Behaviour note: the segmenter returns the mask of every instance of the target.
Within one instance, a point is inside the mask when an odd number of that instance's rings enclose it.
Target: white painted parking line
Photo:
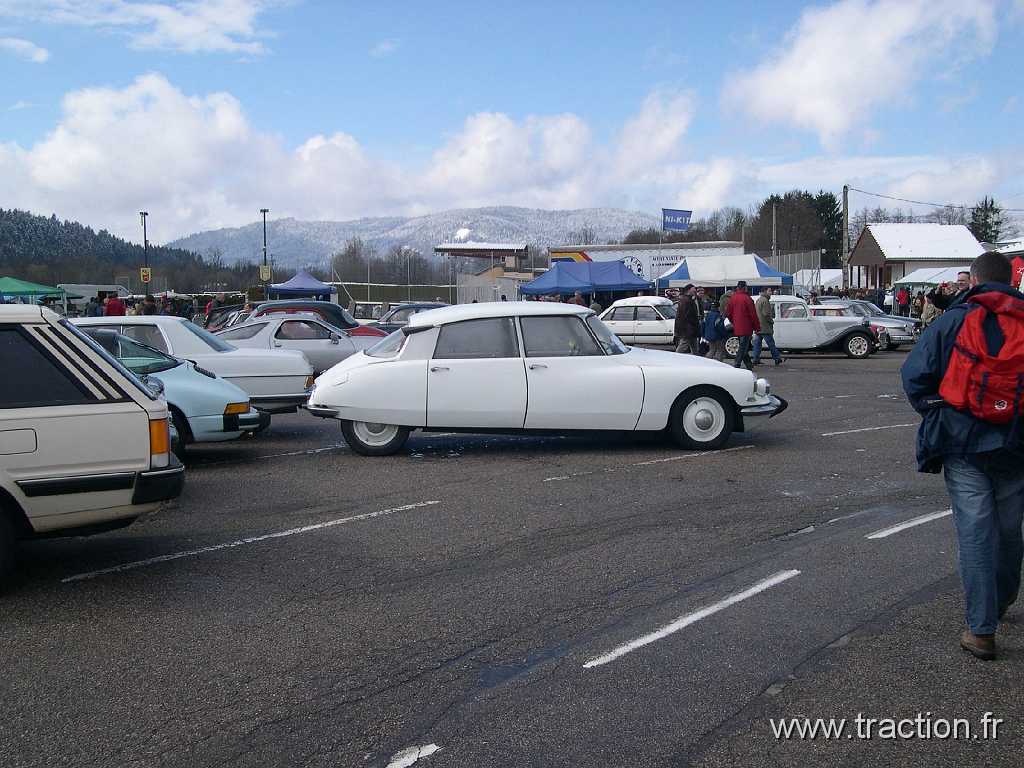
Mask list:
[[[562,481],[572,479],[575,475],[565,475],[561,476],[556,476],[543,479],[542,482],[549,482]]]
[[[941,511],[927,514],[911,519],[899,524],[876,531],[866,536],[867,539],[878,539],[885,538],[910,528],[936,520],[952,515],[952,509]]]
[[[665,458],[645,461],[632,464],[631,466],[645,466],[663,463],[683,460],[711,455],[722,454],[756,448],[752,445],[744,445],[721,450],[707,451],[686,454]]]
[[[786,581],[800,574],[800,570],[786,570],[773,575],[740,592],[692,613],[686,614],[653,632],[631,641],[585,663],[583,667],[587,669],[603,665],[615,660],[639,648],[662,639],[688,626]]]
[[[849,430],[826,433],[822,433],[820,436],[827,437],[858,433],[909,427],[917,427],[919,422],[911,423],[862,428]]]
[[[191,550],[177,552],[70,576],[62,579],[62,584],[92,579],[102,575],[121,572],[170,561],[273,539],[288,537],[341,525],[385,516],[413,509],[439,504],[440,500],[431,500],[404,505],[397,507],[285,530]]]
[[[385,768],[407,768],[415,763],[422,758],[424,758],[442,749],[434,743],[429,745],[410,747],[395,754]]]

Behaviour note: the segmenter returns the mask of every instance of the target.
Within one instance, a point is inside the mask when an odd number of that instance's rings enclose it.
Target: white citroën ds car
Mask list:
[[[625,346],[589,309],[573,305],[531,302],[502,302],[451,306],[414,315],[407,326],[366,351],[354,354],[317,378],[307,409],[316,416],[339,419],[344,437],[353,450],[364,455],[388,455],[400,450],[412,429],[477,432],[606,430],[613,431],[667,431],[681,448],[720,448],[734,431],[743,431],[785,409],[785,401],[770,394],[769,384],[745,370],[695,356]]]

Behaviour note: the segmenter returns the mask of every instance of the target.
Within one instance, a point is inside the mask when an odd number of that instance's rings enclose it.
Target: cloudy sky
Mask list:
[[[844,182],[865,190],[926,201],[969,203],[989,193],[1008,206],[1024,208],[1024,98],[1020,59],[1024,33],[1024,0],[841,0],[832,3],[523,1],[512,5],[444,0],[399,3],[323,0],[0,0],[0,205],[71,218],[139,240],[137,211],[147,209],[153,238],[160,242],[198,230],[248,223],[266,206],[273,216],[336,220],[498,204],[551,208],[614,206],[654,212],[661,206],[703,210],[727,204],[746,206],[768,192],[800,187],[839,190]],[[854,194],[854,208],[879,202]]]

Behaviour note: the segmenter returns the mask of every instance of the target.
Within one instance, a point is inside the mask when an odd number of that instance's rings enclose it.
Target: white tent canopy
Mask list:
[[[945,268],[924,268],[915,270],[895,282],[896,285],[939,285],[943,283],[951,283],[956,281],[958,273],[965,270],[965,267],[949,267]]]
[[[711,256],[688,256],[658,277],[657,286],[661,288],[672,287],[683,287],[688,284],[706,287],[717,287],[734,286],[739,280],[745,280],[749,286],[776,286],[792,284],[792,277],[773,268],[754,254],[722,254]]]
[[[843,274],[843,269],[802,269],[793,274],[794,285],[812,290],[817,290],[821,287],[828,288],[842,288]]]

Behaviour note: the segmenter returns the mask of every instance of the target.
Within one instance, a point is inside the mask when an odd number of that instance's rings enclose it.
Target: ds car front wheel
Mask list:
[[[735,427],[735,410],[730,397],[726,394],[713,388],[701,387],[690,391],[678,398],[671,410],[669,420],[669,431],[674,441],[682,448],[712,450],[722,447],[728,440]]]

